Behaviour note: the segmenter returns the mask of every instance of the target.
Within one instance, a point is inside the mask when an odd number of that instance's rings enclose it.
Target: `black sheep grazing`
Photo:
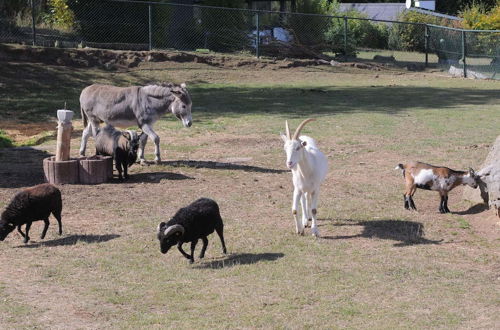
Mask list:
[[[190,260],[190,263],[194,262],[194,250],[199,239],[203,241],[203,246],[198,258],[203,258],[208,244],[207,236],[216,231],[221,240],[223,252],[226,255],[226,249],[223,234],[223,222],[216,202],[207,198],[201,198],[186,207],[179,209],[171,220],[166,223],[162,222],[158,225],[157,236],[160,241],[161,252],[165,255],[172,246],[177,244],[179,250],[183,256]],[[191,255],[188,255],[182,248],[182,243],[191,242]]]
[[[45,236],[49,226],[49,216],[51,212],[58,221],[59,229],[59,236],[62,232],[61,213],[62,207],[61,190],[50,184],[46,183],[35,186],[24,190],[15,195],[13,199],[1,215],[0,224],[0,241],[3,241],[16,226],[18,231],[24,238],[25,244],[30,240],[29,231],[33,221],[43,220],[45,224],[41,237],[42,240]],[[25,235],[21,230],[22,224],[26,224]]]
[[[128,168],[136,161],[140,138],[143,133],[138,135],[133,131],[122,131],[115,129],[112,125],[107,125],[98,131],[95,141],[96,149],[96,154],[111,156],[115,159],[115,166],[119,174],[119,179],[123,181],[122,172],[123,170],[125,179],[128,179]]]

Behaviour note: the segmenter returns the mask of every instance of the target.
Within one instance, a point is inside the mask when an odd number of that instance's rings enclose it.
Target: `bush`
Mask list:
[[[44,15],[44,21],[50,25],[54,25],[63,29],[68,30],[72,30],[75,24],[75,16],[73,12],[69,7],[66,0],[49,0],[48,5],[50,9],[48,14]]]
[[[417,24],[408,24],[394,23],[389,31],[389,47],[396,50],[415,51],[425,51],[425,26]],[[438,25],[440,22],[440,18],[414,11],[405,11],[398,17],[398,21],[409,23],[419,23],[434,24]]]
[[[347,55],[355,55],[357,48],[373,48],[378,49],[387,48],[388,40],[388,29],[386,24],[378,23],[372,23],[371,21],[360,19],[348,19],[347,24]],[[326,40],[330,44],[332,52],[345,54],[344,35],[344,19],[340,18],[332,18],[330,26],[324,35]],[[366,16],[356,11],[349,11],[342,14],[348,17],[361,18],[366,18]]]
[[[468,7],[461,12],[460,11],[460,15],[463,19],[463,23],[465,28],[477,30],[500,30],[500,2],[488,12],[484,5],[474,3],[474,4]]]
[[[460,15],[463,19],[464,27],[473,30],[500,30],[500,2],[488,12],[485,6],[478,4],[474,4],[463,10]],[[468,53],[473,53],[477,55],[487,55],[495,57],[500,57],[500,33],[484,32],[472,32],[467,34],[467,49]]]

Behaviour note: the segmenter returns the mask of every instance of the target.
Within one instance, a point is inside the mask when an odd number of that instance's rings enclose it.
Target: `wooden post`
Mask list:
[[[57,140],[56,151],[56,156],[55,161],[65,161],[69,160],[70,154],[70,145],[72,129],[73,129],[71,121],[73,114],[73,112],[69,110],[57,110],[58,121],[59,119],[58,126]]]

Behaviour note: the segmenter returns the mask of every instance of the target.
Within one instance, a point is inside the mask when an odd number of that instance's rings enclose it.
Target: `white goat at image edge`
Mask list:
[[[321,184],[325,179],[328,169],[328,164],[326,156],[319,150],[314,139],[307,136],[299,136],[302,129],[307,123],[314,120],[310,118],[303,121],[297,128],[292,137],[286,120],[286,134],[280,133],[281,137],[284,142],[284,149],[286,153],[286,166],[291,169],[294,188],[292,207],[292,211],[295,221],[297,234],[303,235],[305,226],[307,228],[308,220],[312,221],[311,227],[312,233],[316,238],[320,235],[317,226],[317,207]],[[296,212],[301,201],[302,213],[302,219],[301,222]]]

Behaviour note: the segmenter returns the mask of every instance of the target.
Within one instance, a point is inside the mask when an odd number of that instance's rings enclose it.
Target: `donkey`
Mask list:
[[[124,128],[137,125],[145,133],[141,137],[139,145],[139,159],[141,164],[145,164],[144,150],[148,137],[155,142],[155,163],[161,163],[160,144],[160,139],[151,126],[165,113],[170,110],[183,123],[184,127],[190,127],[192,123],[191,109],[192,105],[191,98],[186,88],[186,84],[176,85],[168,83],[143,86],[122,87],[94,84],[83,89],[80,96],[80,106],[84,127],[80,149],[80,155],[85,156],[86,145],[91,132],[95,139],[101,121],[110,125]]]

